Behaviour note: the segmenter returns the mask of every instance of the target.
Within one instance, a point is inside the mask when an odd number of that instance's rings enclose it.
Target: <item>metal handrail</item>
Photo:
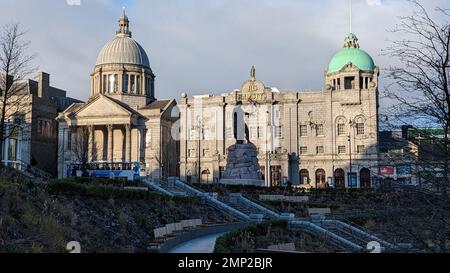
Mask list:
[[[13,168],[18,170],[30,176],[30,178],[40,178],[44,180],[48,180],[54,177],[50,174],[36,167],[32,166],[25,162],[21,160],[13,161],[7,161],[3,160],[2,163],[9,165],[10,164],[14,166]],[[22,167],[20,168],[16,167],[18,166]]]
[[[270,207],[266,204],[265,203],[250,196],[246,194],[242,194],[242,197],[245,198],[258,205],[265,208],[278,214],[281,214],[282,212],[274,208]]]

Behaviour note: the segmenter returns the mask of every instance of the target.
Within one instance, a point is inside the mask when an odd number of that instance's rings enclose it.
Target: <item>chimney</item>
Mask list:
[[[42,97],[41,98],[46,96],[50,85],[50,76],[49,74],[44,72],[40,72],[39,74],[38,85],[38,97]]]

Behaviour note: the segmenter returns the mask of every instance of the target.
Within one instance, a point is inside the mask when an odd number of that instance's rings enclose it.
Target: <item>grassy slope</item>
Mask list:
[[[80,241],[83,252],[145,252],[149,243],[153,240],[152,228],[184,219],[202,218],[204,222],[220,222],[228,218],[220,212],[205,205],[196,200],[184,198],[169,198],[153,193],[124,191],[110,186],[78,184],[70,182],[59,184],[52,183],[48,185],[35,185],[20,178],[10,176],[6,177],[2,176],[0,180],[0,252],[64,252],[68,241]]]

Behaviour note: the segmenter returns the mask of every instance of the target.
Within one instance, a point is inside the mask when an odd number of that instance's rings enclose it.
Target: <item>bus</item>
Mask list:
[[[67,171],[67,177],[94,177],[98,178],[121,179],[125,179],[129,181],[139,180],[146,177],[146,171],[144,163],[136,162],[92,162],[87,164],[75,163],[70,165]]]

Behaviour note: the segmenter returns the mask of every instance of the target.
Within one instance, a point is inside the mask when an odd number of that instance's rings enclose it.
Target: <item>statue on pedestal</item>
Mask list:
[[[250,142],[249,131],[247,124],[245,122],[245,116],[247,115],[243,110],[239,103],[235,108],[233,114],[233,123],[234,137],[236,141],[236,144],[232,145],[228,148],[228,152],[227,165],[224,177],[220,182],[221,184],[238,185],[245,185],[264,186],[264,181],[261,174],[260,166],[258,162],[258,152],[256,146]]]

